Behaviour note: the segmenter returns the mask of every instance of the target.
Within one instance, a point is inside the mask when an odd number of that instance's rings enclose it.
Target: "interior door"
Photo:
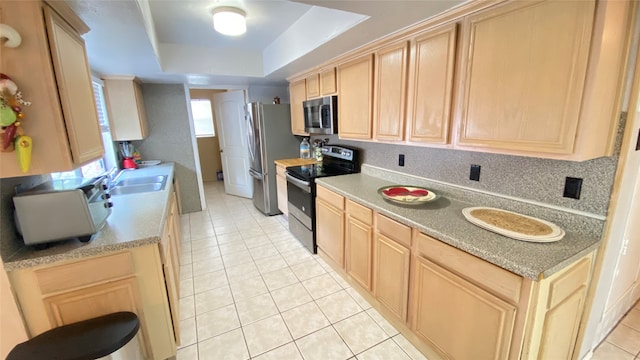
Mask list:
[[[243,91],[232,91],[213,95],[214,105],[214,113],[219,122],[220,128],[220,150],[224,177],[225,193],[248,198],[252,198],[253,192],[253,183],[249,173],[250,163],[248,145],[246,136],[248,129],[246,129],[244,95]]]

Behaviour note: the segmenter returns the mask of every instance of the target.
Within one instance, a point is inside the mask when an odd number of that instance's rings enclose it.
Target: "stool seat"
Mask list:
[[[6,360],[36,360],[40,359],[73,360],[86,360],[95,359],[106,356],[116,351],[128,343],[136,334],[139,328],[139,321],[137,315],[131,312],[118,312],[54,328],[14,347],[7,357]]]

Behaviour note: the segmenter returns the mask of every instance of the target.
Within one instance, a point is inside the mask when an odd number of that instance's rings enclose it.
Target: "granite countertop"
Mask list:
[[[317,161],[313,159],[291,158],[293,159],[286,159],[276,160],[274,161],[276,165],[277,166],[281,166],[285,167],[306,165],[311,164],[315,164]]]
[[[74,239],[54,243],[47,249],[37,250],[29,246],[25,246],[9,259],[5,259],[4,264],[5,271],[9,271],[32,267],[66,260],[77,259],[144,245],[159,243],[164,227],[167,206],[171,192],[174,173],[174,163],[163,163],[162,164],[133,170],[124,170],[119,179],[124,179],[160,175],[168,175],[165,187],[162,191],[113,196],[109,199],[113,204],[112,211],[103,228],[94,234],[90,242],[84,243]]]
[[[411,206],[397,205],[386,201],[376,192],[380,187],[397,184],[412,184],[430,187],[407,179],[408,182],[396,182],[382,178],[361,173],[357,174],[320,178],[315,181],[321,185],[352,200],[375,210],[406,225],[413,227],[432,237],[519,275],[535,280],[547,277],[596,249],[600,243],[601,222],[597,222],[592,226],[595,230],[580,232],[581,224],[583,228],[590,227],[583,224],[594,224],[590,219],[580,219],[580,215],[564,213],[560,216],[538,209],[529,210],[532,205],[524,205],[519,209],[514,209],[511,200],[466,197],[464,201],[459,199],[454,189],[431,189],[435,192],[441,191],[447,193],[435,201],[415,207]],[[461,209],[472,206],[490,206],[515,211],[554,222],[566,231],[565,237],[559,241],[551,243],[536,243],[514,240],[483,229],[468,222],[461,213]]]

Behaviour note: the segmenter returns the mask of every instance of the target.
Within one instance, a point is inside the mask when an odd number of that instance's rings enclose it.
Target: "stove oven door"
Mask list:
[[[305,181],[294,177],[287,173],[287,188],[289,219],[289,230],[310,252],[315,253],[314,234],[314,218],[315,214],[314,207],[314,198],[312,188],[314,184],[312,181]]]

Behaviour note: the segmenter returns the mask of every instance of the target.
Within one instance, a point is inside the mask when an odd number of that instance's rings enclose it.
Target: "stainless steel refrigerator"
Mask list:
[[[299,157],[299,140],[291,133],[290,106],[285,104],[274,104],[248,103],[247,110],[249,155],[251,163],[249,172],[253,179],[254,187],[253,198],[254,206],[267,215],[274,215],[279,214],[277,200],[275,160]]]

